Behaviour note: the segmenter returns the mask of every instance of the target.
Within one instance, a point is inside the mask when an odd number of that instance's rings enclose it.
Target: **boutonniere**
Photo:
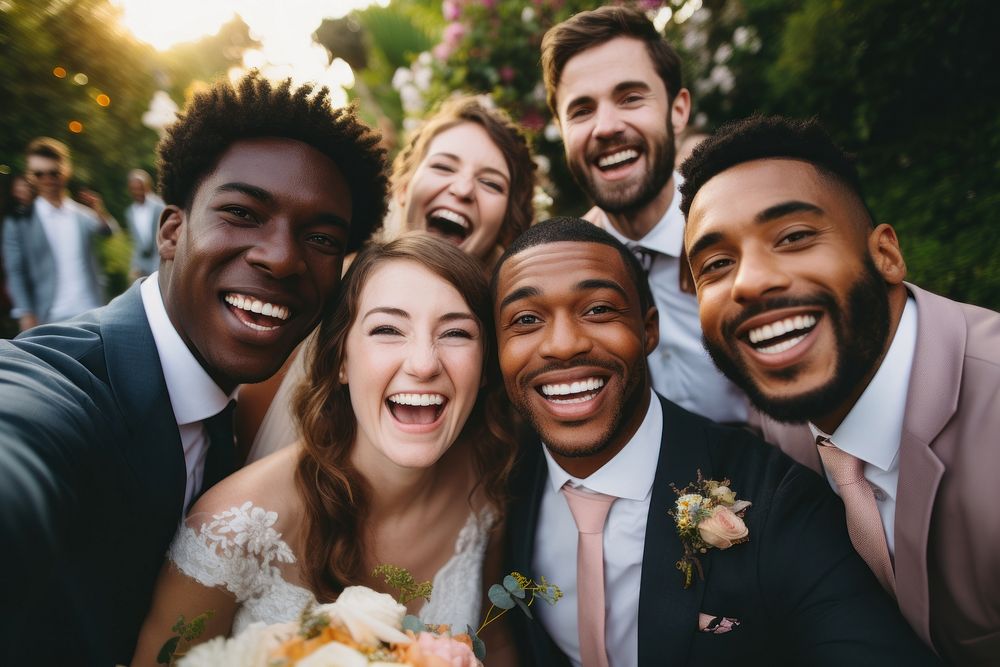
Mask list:
[[[681,489],[670,485],[678,496],[674,510],[667,512],[674,518],[678,534],[684,547],[684,556],[676,563],[676,567],[684,573],[684,588],[691,586],[694,569],[698,570],[699,578],[704,578],[698,555],[707,553],[710,548],[727,549],[732,546],[748,541],[749,532],[742,518],[745,511],[752,503],[745,500],[737,500],[735,492],[731,490],[729,478],[719,481],[703,479],[699,469],[696,481]]]

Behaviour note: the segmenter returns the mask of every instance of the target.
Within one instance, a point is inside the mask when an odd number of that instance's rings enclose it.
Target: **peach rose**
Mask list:
[[[417,636],[415,641],[406,649],[405,657],[410,664],[422,667],[482,667],[482,663],[476,658],[470,645],[457,638],[425,632],[421,632]]]
[[[698,529],[702,539],[711,546],[722,549],[729,548],[734,544],[744,540],[748,534],[748,530],[743,520],[729,508],[724,506],[717,506],[709,517],[702,520],[698,523]]]

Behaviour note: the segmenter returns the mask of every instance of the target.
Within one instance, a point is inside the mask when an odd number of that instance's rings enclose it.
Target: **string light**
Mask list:
[[[83,125],[80,121],[73,120],[68,123],[68,129],[72,132],[78,134],[83,132]]]
[[[110,105],[111,101],[110,97],[103,93],[96,96],[95,100],[97,104],[103,107],[107,107]]]
[[[58,78],[64,78],[68,75],[66,69],[60,66],[56,66],[52,71],[53,75]]]

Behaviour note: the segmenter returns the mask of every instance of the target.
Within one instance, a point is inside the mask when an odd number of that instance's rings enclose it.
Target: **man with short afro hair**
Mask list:
[[[232,434],[232,402],[240,384],[260,382],[277,371],[295,347],[335,303],[345,254],[359,247],[384,215],[387,187],[380,138],[358,119],[354,108],[332,108],[327,90],[284,82],[275,86],[256,73],[233,84],[224,81],[197,95],[159,145],[159,170],[166,205],[158,221],[159,270],[108,304],[69,321],[40,326],[12,341],[0,341],[0,533],[8,537],[0,554],[6,604],[0,612],[0,664],[128,664],[170,541],[188,508],[203,491],[237,467]]]

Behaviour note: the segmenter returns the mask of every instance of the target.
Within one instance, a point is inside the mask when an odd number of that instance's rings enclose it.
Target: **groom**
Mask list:
[[[721,426],[682,409],[652,392],[645,358],[658,342],[658,315],[637,259],[606,232],[579,219],[557,218],[528,229],[500,258],[492,280],[501,370],[510,399],[538,434],[524,441],[511,489],[513,498],[509,516],[510,564],[517,571],[547,578],[561,587],[565,597],[554,606],[535,604],[536,622],[522,629],[529,664],[603,666],[711,664],[935,664],[935,658],[921,645],[855,552],[843,527],[843,507],[819,477],[745,431]],[[684,555],[671,512],[678,498],[674,491],[699,479],[729,481],[736,498],[752,501],[745,515],[749,541],[701,553],[689,588],[675,565]],[[721,546],[741,534],[737,521],[721,534]],[[603,508],[607,518],[587,526],[593,508]]]
[[[0,609],[0,664],[112,664],[129,662],[167,546],[186,509],[203,490],[235,468],[230,402],[239,384],[263,380],[273,373],[331,305],[339,283],[344,254],[358,247],[384,212],[383,154],[376,137],[349,111],[331,108],[325,91],[291,90],[290,81],[276,88],[252,74],[235,85],[221,84],[196,97],[159,146],[160,181],[166,206],[158,225],[159,270],[105,307],[63,323],[39,327],[13,341],[0,341],[0,532],[5,538],[0,554],[4,603]]]

